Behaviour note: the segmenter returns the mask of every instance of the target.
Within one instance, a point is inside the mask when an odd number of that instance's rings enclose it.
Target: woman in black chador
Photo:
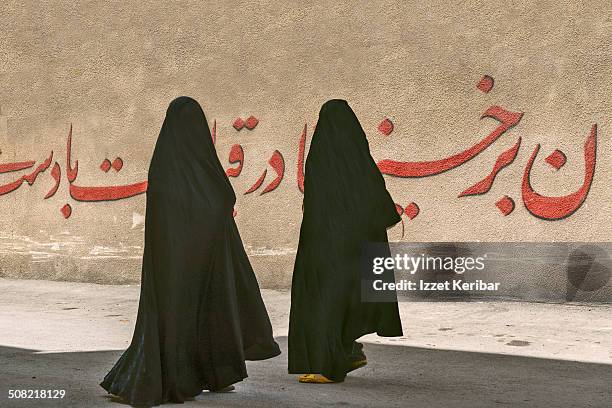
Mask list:
[[[300,382],[326,383],[343,381],[347,373],[366,364],[366,359],[360,343],[354,341],[365,334],[375,332],[381,336],[402,336],[402,330],[395,293],[391,302],[363,302],[361,296],[360,254],[367,242],[381,242],[388,249],[386,229],[400,221],[395,205],[386,189],[383,178],[370,154],[367,139],[358,119],[345,100],[330,100],[322,106],[306,162],[303,213],[298,250],[293,275],[289,335],[289,373],[302,374]]]
[[[181,96],[170,104],[157,141],[149,170],[146,206],[145,238],[140,299],[135,329],[131,344],[101,383],[102,387],[131,405],[148,406],[168,402],[180,402],[198,395],[204,390],[219,391],[247,377],[245,360],[268,359],[281,353],[272,335],[272,328],[252,269],[246,254],[233,217],[235,194],[218,159],[205,116],[199,104],[191,98]]]

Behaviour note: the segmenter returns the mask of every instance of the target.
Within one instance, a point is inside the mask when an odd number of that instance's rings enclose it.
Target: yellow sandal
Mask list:
[[[306,374],[299,377],[298,380],[301,383],[307,383],[326,384],[333,383],[336,381],[331,380],[324,376],[319,374]]]
[[[358,369],[367,365],[367,360],[365,359],[361,359],[363,360],[359,360],[351,362],[349,372],[354,370]]]

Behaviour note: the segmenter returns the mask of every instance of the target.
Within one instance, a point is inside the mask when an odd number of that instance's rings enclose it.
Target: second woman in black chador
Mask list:
[[[369,152],[368,142],[356,116],[345,100],[330,100],[321,109],[306,163],[305,174],[303,217],[293,275],[289,335],[289,373],[305,374],[298,379],[302,382],[326,383],[343,381],[348,372],[367,363],[361,345],[354,340],[366,334],[375,332],[381,336],[402,336],[402,329],[396,300],[389,302],[363,302],[361,298],[360,252],[366,242],[381,242],[388,249],[386,229],[400,221],[395,205],[386,189],[384,180]]]
[[[205,116],[199,104],[191,98],[181,96],[170,104],[156,144],[149,170],[146,197],[145,239],[140,299],[136,325],[131,344],[103,380],[101,387],[132,405],[149,406],[167,402],[180,402],[198,395],[204,390],[220,390],[247,377],[245,360],[268,359],[281,353],[272,335],[272,328],[252,269],[246,254],[232,214],[235,201],[235,194],[218,159]]]

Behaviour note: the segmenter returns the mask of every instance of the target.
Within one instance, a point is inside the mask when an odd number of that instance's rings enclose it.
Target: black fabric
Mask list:
[[[145,240],[140,299],[136,325],[131,344],[101,383],[102,387],[133,405],[149,406],[167,402],[180,402],[197,395],[205,389],[220,389],[248,377],[244,361],[271,358],[281,353],[272,335],[272,329],[255,276],[246,254],[232,214],[235,201],[235,194],[218,159],[205,116],[199,104],[191,98],[180,97],[170,104],[156,144],[149,170],[146,198]]]
[[[367,139],[356,116],[345,100],[330,100],[321,109],[306,163],[305,174],[303,217],[293,275],[289,335],[289,372],[321,374],[335,381],[342,381],[349,370],[354,341],[365,334],[375,332],[382,336],[402,336],[402,328],[396,301],[369,303],[361,301],[361,292],[359,263],[361,250],[367,242],[388,243],[386,228],[400,221],[395,205],[386,189],[384,180],[370,154]]]

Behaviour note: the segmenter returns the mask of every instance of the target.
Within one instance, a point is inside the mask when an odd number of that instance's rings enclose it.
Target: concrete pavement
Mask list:
[[[182,406],[310,407],[315,406],[412,407],[612,407],[612,306],[507,302],[405,302],[400,304],[405,337],[385,339],[370,335],[363,338],[370,365],[351,374],[344,383],[329,385],[300,385],[295,377],[286,373],[286,340],[290,297],[287,292],[264,290],[263,294],[283,355],[272,360],[248,363],[249,378],[236,385],[236,391],[228,394],[203,394]],[[139,286],[118,286],[75,283],[0,279],[0,407],[68,406],[77,407],[119,406],[97,384],[128,344],[132,334],[139,292]],[[25,399],[8,399],[9,389],[65,389],[66,397],[59,400]]]

